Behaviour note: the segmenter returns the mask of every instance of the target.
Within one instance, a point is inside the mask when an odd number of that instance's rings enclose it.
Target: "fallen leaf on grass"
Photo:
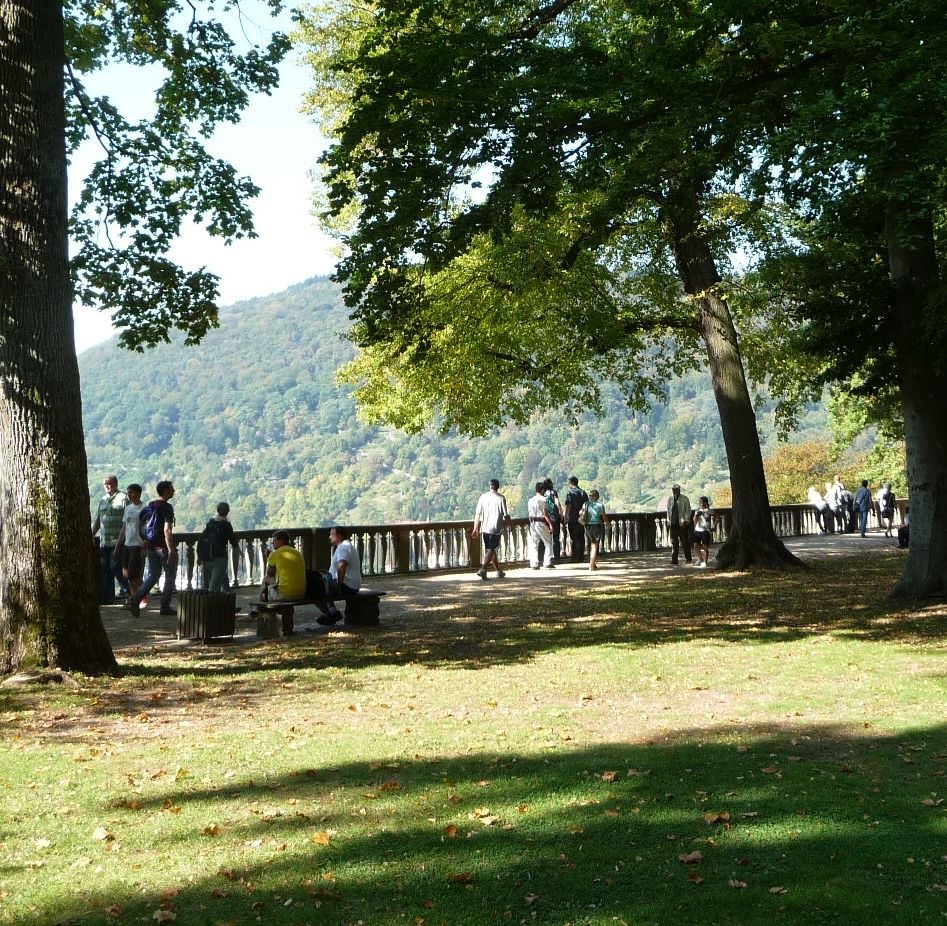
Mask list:
[[[317,832],[311,836],[311,840],[314,844],[326,846],[330,844],[331,838],[329,832]]]
[[[177,915],[174,911],[162,908],[155,911],[152,918],[159,923],[172,922],[177,919]]]
[[[92,833],[92,838],[98,841],[112,841],[116,838],[109,830],[104,827],[99,827]]]
[[[616,781],[618,777],[619,773],[616,771],[606,771],[601,773],[600,777],[603,782],[611,783]]]
[[[935,799],[927,798],[922,801],[923,806],[930,807],[937,807],[944,803],[944,799]]]
[[[202,834],[206,836],[215,836],[219,835],[220,830],[218,825],[214,824],[203,827]]]
[[[115,904],[105,907],[104,912],[109,916],[116,917],[120,917],[123,913],[123,909],[119,904]]]
[[[379,785],[379,790],[386,792],[391,792],[400,790],[401,788],[400,782],[394,779],[390,779]]]
[[[468,872],[462,872],[458,873],[447,874],[447,880],[453,883],[464,884],[470,884],[474,881],[472,875]]]
[[[454,824],[449,824],[445,830],[445,834],[447,837],[452,839],[457,837],[459,833],[459,828]]]
[[[779,766],[775,764],[772,764],[768,766],[761,769],[764,774],[777,775],[781,775],[781,770]]]
[[[691,871],[688,876],[688,881],[695,885],[700,885],[704,883],[704,880],[698,873]]]
[[[739,889],[745,889],[747,886],[747,882],[735,879],[730,879],[727,883],[730,888]]]
[[[696,850],[689,853],[683,853],[678,856],[678,860],[684,864],[696,864],[700,863],[704,860],[704,856],[700,850]]]
[[[787,887],[779,886],[774,886],[769,889],[769,893],[775,895],[780,895],[788,893]]]
[[[721,824],[729,824],[731,817],[729,812],[723,811],[707,812],[702,816],[708,825]]]

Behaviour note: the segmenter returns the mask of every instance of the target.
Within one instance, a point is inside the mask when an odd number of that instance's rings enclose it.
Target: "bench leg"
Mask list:
[[[294,630],[294,609],[292,604],[280,607],[261,608],[258,612],[257,619],[257,636],[265,638],[273,638],[291,635]]]
[[[379,626],[379,598],[366,596],[360,597],[346,598],[345,619],[345,624],[351,626]]]

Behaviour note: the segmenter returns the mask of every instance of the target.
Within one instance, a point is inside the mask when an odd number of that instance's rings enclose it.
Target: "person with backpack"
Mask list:
[[[587,493],[579,487],[577,476],[572,476],[568,478],[569,487],[565,500],[565,519],[570,541],[570,561],[574,563],[580,562],[584,559],[585,549],[585,533],[584,526],[581,522],[581,513],[589,499]]]
[[[554,560],[558,562],[561,557],[561,546],[563,511],[558,495],[551,478],[546,478],[543,483],[544,487],[544,494],[551,527]]]
[[[177,611],[170,605],[175,586],[175,573],[177,565],[177,549],[173,538],[174,510],[169,501],[176,493],[172,481],[164,480],[157,483],[156,488],[157,497],[145,507],[141,514],[142,532],[145,538],[148,572],[140,591],[141,598],[140,607],[146,607],[148,595],[163,573],[164,579],[161,596],[160,615],[175,616]]]
[[[592,489],[585,507],[585,522],[584,529],[589,540],[590,557],[589,570],[598,570],[597,560],[600,547],[610,520],[605,510],[605,504],[601,502],[598,490]]]
[[[230,548],[238,550],[238,542],[235,536],[233,527],[229,521],[230,506],[225,500],[216,506],[216,516],[208,521],[198,542],[198,558],[209,570],[208,590],[214,592],[229,591],[228,563]]]

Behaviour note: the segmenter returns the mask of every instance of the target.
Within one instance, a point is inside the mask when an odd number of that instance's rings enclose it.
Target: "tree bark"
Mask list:
[[[91,531],[77,359],[74,345],[68,251],[64,93],[63,3],[52,0],[0,0],[0,672],[48,665],[95,675],[118,668],[100,618]]]
[[[886,233],[891,281],[894,285],[897,326],[894,337],[899,359],[910,506],[910,545],[904,571],[891,596],[899,600],[947,595],[947,378],[943,358],[931,357],[929,351],[930,338],[925,329],[931,322],[926,316],[927,302],[940,286],[934,241],[933,218],[929,211],[918,214],[916,208],[909,211],[892,200],[886,206]]]
[[[706,346],[713,390],[718,409],[728,462],[733,501],[732,520],[726,540],[716,553],[719,568],[742,569],[752,565],[780,569],[803,565],[784,545],[773,529],[755,414],[746,380],[736,332],[728,304],[717,292],[721,281],[711,249],[700,229],[698,198],[692,194],[667,209],[667,217],[677,268],[686,293],[694,298],[699,308],[701,334]]]

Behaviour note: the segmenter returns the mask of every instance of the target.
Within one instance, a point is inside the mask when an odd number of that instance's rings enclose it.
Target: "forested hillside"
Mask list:
[[[629,413],[616,389],[602,419],[586,415],[575,428],[556,414],[539,417],[527,428],[507,427],[488,437],[473,439],[430,432],[412,436],[358,422],[349,389],[336,386],[333,373],[353,352],[341,335],[348,323],[337,286],[319,277],[267,298],[250,300],[222,310],[220,329],[210,333],[199,347],[185,347],[180,340],[139,355],[120,350],[113,341],[82,353],[80,360],[90,491],[98,499],[102,475],[116,471],[122,486],[141,481],[149,499],[159,478],[175,481],[179,530],[201,526],[221,498],[231,502],[233,524],[241,528],[467,518],[491,476],[501,480],[515,513],[525,514],[525,501],[536,479],[549,475],[559,486],[574,473],[586,488],[598,486],[611,510],[654,509],[676,479],[693,496],[723,490],[727,479],[725,455],[708,375],[696,373],[672,384],[668,401],[643,414]],[[818,407],[805,416],[799,439],[825,436],[825,412]],[[768,406],[760,404],[759,417],[765,454],[776,446]]]

